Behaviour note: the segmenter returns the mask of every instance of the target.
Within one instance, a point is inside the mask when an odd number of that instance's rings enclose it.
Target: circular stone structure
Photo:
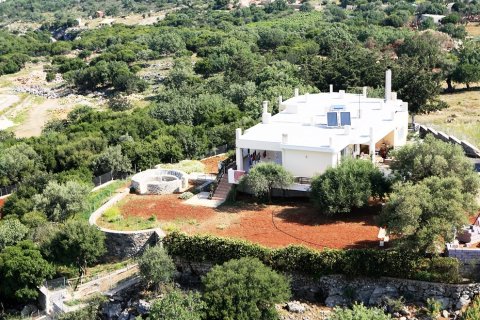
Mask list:
[[[188,178],[186,173],[178,170],[170,170],[158,168],[156,169],[150,169],[141,172],[133,176],[131,186],[137,194],[158,194],[156,195],[170,194],[184,191],[188,186]]]

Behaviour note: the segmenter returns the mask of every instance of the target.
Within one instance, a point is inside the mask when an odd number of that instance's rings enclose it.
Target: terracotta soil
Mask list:
[[[225,160],[227,158],[226,154],[223,154],[219,155],[203,159],[199,160],[205,165],[205,173],[217,174],[218,172],[218,162]]]
[[[301,244],[316,248],[355,248],[378,247],[378,228],[375,223],[375,218],[380,209],[377,207],[355,211],[349,214],[332,217],[323,216],[306,200],[293,201],[272,205],[260,205],[253,203],[244,203],[234,206],[225,206],[215,209],[184,204],[182,200],[178,199],[178,195],[148,196],[129,195],[120,207],[123,216],[133,216],[147,218],[155,215],[162,226],[173,225],[177,228],[190,234],[212,234],[225,237],[240,238],[255,242],[271,247],[282,247],[292,244]]]
[[[2,208],[4,204],[6,199],[0,199],[0,220],[2,217]]]

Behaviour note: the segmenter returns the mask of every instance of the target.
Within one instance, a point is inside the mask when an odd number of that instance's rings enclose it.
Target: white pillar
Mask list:
[[[371,160],[374,164],[375,162],[375,149],[374,132],[374,128],[372,127],[370,127],[370,144],[369,149]]]
[[[332,93],[333,93],[333,84],[330,84],[329,87],[329,92]]]
[[[238,147],[236,149],[236,160],[237,170],[243,170],[243,158],[242,149]],[[237,142],[236,142],[238,145],[238,139],[240,139],[242,134],[242,130],[241,128],[237,128],[235,132],[236,134],[236,138]]]
[[[391,69],[387,69],[385,75],[385,100],[387,100],[387,101],[391,99],[392,81],[392,76]]]

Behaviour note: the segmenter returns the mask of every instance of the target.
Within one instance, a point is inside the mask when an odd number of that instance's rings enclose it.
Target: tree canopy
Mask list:
[[[254,195],[258,197],[266,195],[270,203],[272,200],[272,191],[274,188],[283,189],[287,187],[293,183],[293,175],[286,170],[283,166],[272,162],[263,162],[254,166],[244,178],[242,178],[242,184],[252,191]]]
[[[8,246],[0,252],[0,280],[2,284],[0,287],[0,295],[7,300],[13,299],[14,300],[25,301],[34,300],[38,295],[38,287],[45,279],[53,274],[53,268],[42,256],[39,249],[30,241],[26,240],[21,242],[14,246]]]
[[[291,296],[289,284],[286,278],[267,267],[259,260],[255,258],[242,258],[238,260],[231,260],[220,266],[215,266],[211,270],[202,280],[204,287],[204,300],[207,306],[207,317],[210,319],[227,319],[238,320],[261,319],[277,319],[278,316],[274,306],[275,303],[283,302]]]
[[[348,213],[354,208],[359,208],[367,205],[370,197],[383,197],[389,190],[389,182],[380,170],[369,161],[360,159],[356,160],[352,159],[344,159],[339,165],[333,168],[329,168],[321,175],[314,177],[311,184],[311,198],[314,204],[325,214]]]

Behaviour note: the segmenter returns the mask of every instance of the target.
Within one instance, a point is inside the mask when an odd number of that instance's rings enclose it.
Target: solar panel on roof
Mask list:
[[[340,112],[340,117],[341,125],[343,126],[347,125],[351,125],[351,117],[350,112]]]
[[[327,125],[330,126],[338,126],[338,123],[337,112],[327,112]]]

